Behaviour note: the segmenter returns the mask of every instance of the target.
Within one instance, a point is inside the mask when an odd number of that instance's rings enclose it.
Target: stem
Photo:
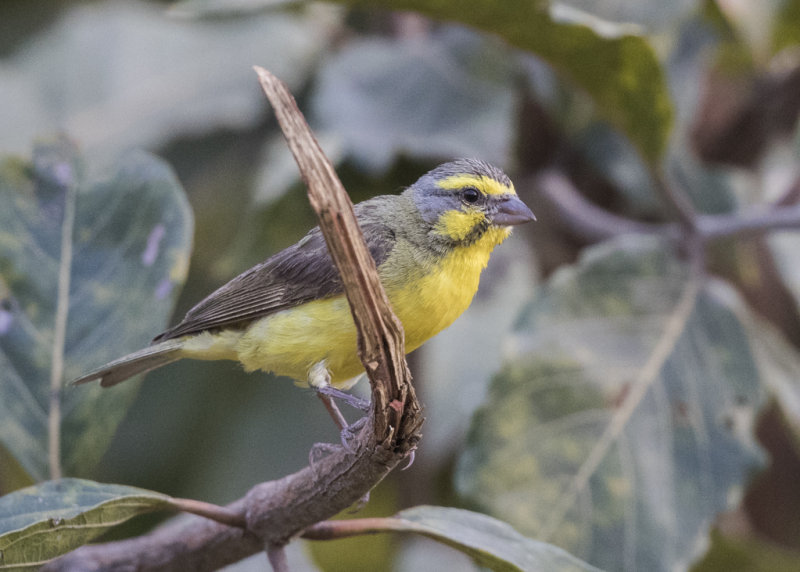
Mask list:
[[[270,102],[306,185],[310,202],[320,221],[320,227],[330,254],[339,271],[358,335],[358,353],[370,381],[374,436],[377,442],[385,442],[393,448],[399,442],[407,451],[414,448],[418,439],[417,429],[421,423],[420,407],[415,395],[405,358],[403,329],[399,319],[395,316],[378,276],[375,262],[368,250],[355,217],[353,206],[329,159],[325,156],[286,85],[265,69],[255,66],[262,88]],[[388,405],[395,400],[402,406],[397,408]]]
[[[172,498],[169,503],[175,508],[182,511],[204,517],[226,525],[241,528],[245,528],[246,524],[244,515],[229,508],[193,499],[176,498]]]
[[[61,479],[62,474],[60,455],[61,394],[64,364],[64,352],[69,305],[72,253],[72,240],[74,229],[77,188],[72,175],[70,166],[65,164],[71,172],[61,178],[69,179],[64,183],[65,189],[64,211],[61,229],[61,244],[56,307],[51,365],[49,409],[48,420],[48,438],[50,477],[53,480]]]
[[[396,518],[382,517],[330,521],[325,521],[314,524],[303,532],[302,537],[308,540],[333,540],[368,534],[374,534],[396,530],[407,530],[408,526]]]
[[[274,572],[289,572],[288,560],[286,555],[285,546],[269,545],[266,550],[267,556]]]

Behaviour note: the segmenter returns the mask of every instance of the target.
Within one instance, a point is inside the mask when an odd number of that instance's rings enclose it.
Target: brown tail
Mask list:
[[[99,379],[102,386],[107,387],[114,385],[138,374],[145,373],[177,360],[181,359],[180,351],[182,344],[180,340],[171,339],[157,344],[152,345],[113,361],[91,372],[72,381],[72,385],[82,384]]]

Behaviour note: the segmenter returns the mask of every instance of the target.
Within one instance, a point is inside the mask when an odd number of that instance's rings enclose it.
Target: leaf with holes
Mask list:
[[[611,570],[685,570],[707,544],[710,525],[719,513],[735,505],[752,472],[764,461],[754,437],[753,422],[765,399],[765,386],[746,331],[735,311],[735,295],[723,284],[695,277],[669,244],[654,238],[630,235],[591,249],[576,266],[559,271],[520,316],[503,370],[494,378],[486,406],[474,417],[468,447],[457,465],[457,487],[471,503],[517,527],[524,534],[558,545],[598,567]]]
[[[187,270],[193,219],[175,174],[161,161],[144,153],[129,154],[107,179],[88,178],[83,160],[69,142],[61,140],[37,147],[30,162],[10,159],[0,163],[0,386],[0,445],[37,481],[52,474],[60,428],[61,456],[66,474],[84,474],[100,458],[134,394],[137,384],[123,384],[109,391],[96,386],[64,387],[65,382],[94,367],[147,344],[165,325]]]
[[[0,497],[0,570],[36,570],[47,561],[89,542],[112,527],[137,515],[169,507],[170,497],[151,491],[119,485],[111,485],[76,479],[63,479],[58,481],[50,481]]]

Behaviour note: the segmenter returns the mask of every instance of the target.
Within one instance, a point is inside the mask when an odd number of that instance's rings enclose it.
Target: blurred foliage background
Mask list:
[[[195,217],[194,244],[186,282],[173,312],[176,318],[226,280],[300,238],[315,222],[290,155],[250,66],[263,65],[289,84],[354,201],[400,190],[436,164],[457,156],[476,156],[504,167],[540,220],[517,231],[493,256],[472,308],[450,328],[409,358],[427,418],[415,465],[380,484],[359,516],[386,515],[422,503],[475,508],[508,521],[528,536],[556,543],[594,565],[611,570],[797,570],[800,566],[800,459],[799,453],[800,236],[791,232],[800,195],[797,118],[800,101],[800,2],[716,0],[437,2],[390,1],[324,3],[265,0],[101,1],[5,0],[0,4],[0,155],[30,158],[34,142],[63,133],[80,148],[88,175],[102,173],[129,149],[145,149],[164,159],[185,189]],[[234,363],[184,362],[150,373],[124,416],[98,465],[75,465],[69,474],[226,504],[255,484],[302,468],[314,443],[339,439],[326,413],[310,392],[264,374],[245,375]],[[465,569],[466,558],[431,541],[382,536],[295,547],[298,570]],[[686,212],[718,222],[722,239],[705,242],[705,279],[692,263]],[[29,474],[6,455],[0,470],[0,494],[31,483]],[[740,213],[768,217],[779,208],[788,216],[761,225],[765,235],[730,231]],[[144,517],[118,535],[140,532],[155,522]],[[231,569],[263,568],[264,556]],[[75,362],[71,372],[99,365]]]

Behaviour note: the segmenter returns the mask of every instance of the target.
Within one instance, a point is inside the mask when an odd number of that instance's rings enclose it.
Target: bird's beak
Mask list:
[[[522,224],[530,221],[537,220],[532,211],[515,195],[505,195],[502,198],[497,211],[492,217],[492,224],[499,226],[510,226]]]

